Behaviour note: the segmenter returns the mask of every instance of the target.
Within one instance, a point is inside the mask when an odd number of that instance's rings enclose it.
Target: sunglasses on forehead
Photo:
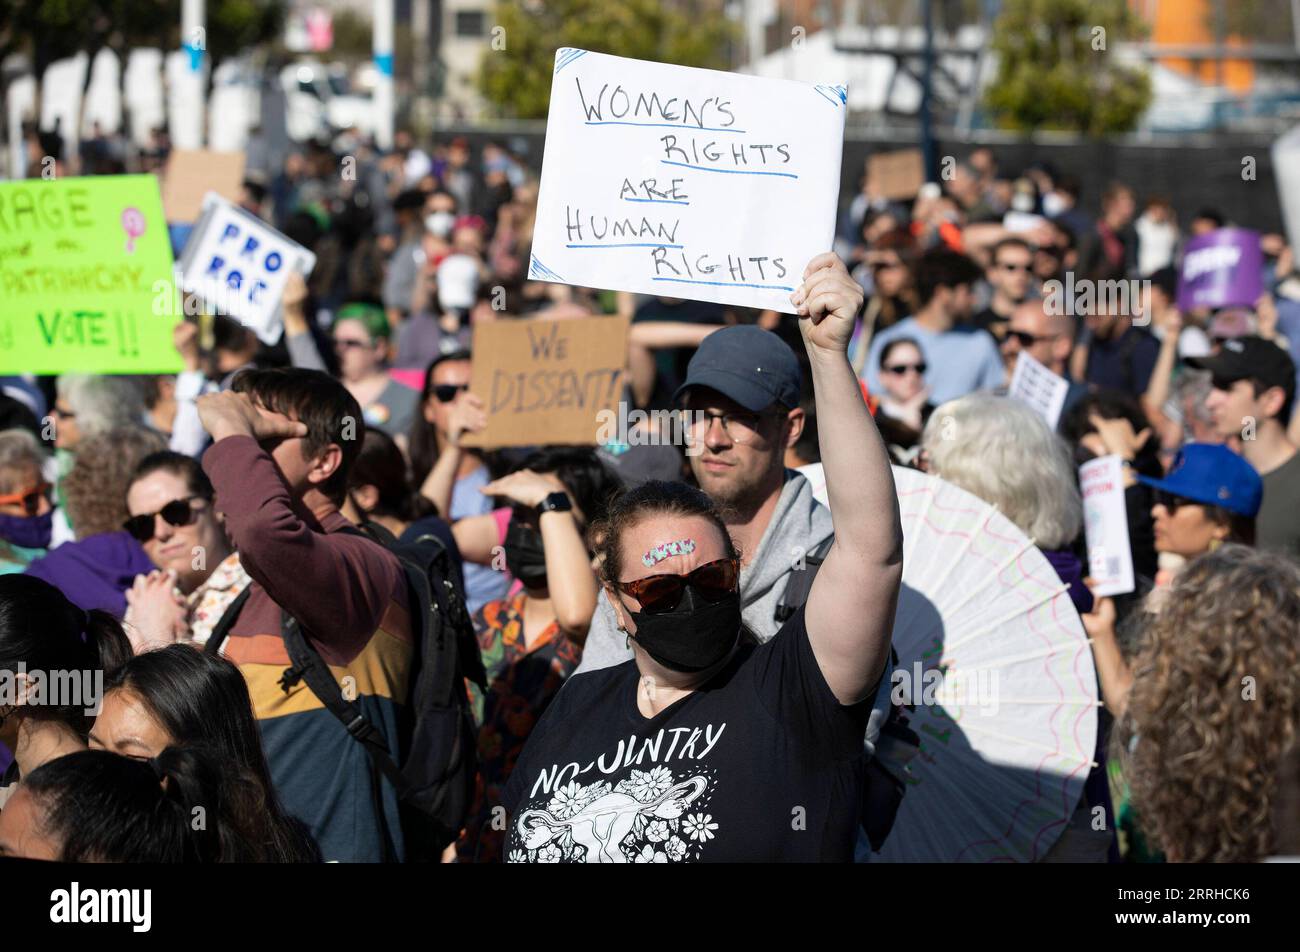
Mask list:
[[[123,528],[134,538],[143,544],[155,538],[156,519],[159,515],[172,527],[178,528],[190,525],[196,517],[196,511],[192,501],[205,497],[191,496],[169,502],[158,511],[151,514],[143,514],[131,517],[124,521]]]
[[[739,565],[735,560],[721,559],[702,565],[685,575],[668,574],[651,576],[626,582],[619,582],[616,586],[619,590],[635,598],[640,603],[643,612],[654,614],[672,611],[680,602],[686,585],[692,585],[706,601],[715,602],[736,590],[739,577]]]

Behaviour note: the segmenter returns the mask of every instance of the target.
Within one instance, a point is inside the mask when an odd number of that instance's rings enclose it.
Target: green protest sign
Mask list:
[[[172,344],[172,329],[180,317],[173,288],[173,259],[157,181],[149,174],[0,182],[0,373],[56,374],[66,372],[125,373],[167,373],[181,370],[181,361]]]

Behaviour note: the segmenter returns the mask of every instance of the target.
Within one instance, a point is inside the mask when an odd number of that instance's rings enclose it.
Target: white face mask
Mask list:
[[[455,219],[454,213],[442,211],[432,213],[426,216],[424,220],[426,229],[435,236],[444,238],[450,235]]]

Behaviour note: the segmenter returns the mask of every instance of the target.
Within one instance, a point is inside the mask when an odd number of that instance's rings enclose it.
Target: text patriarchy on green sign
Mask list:
[[[173,259],[157,181],[149,174],[0,182],[0,373],[169,373],[182,369],[172,342],[172,330],[180,316],[173,304]]]

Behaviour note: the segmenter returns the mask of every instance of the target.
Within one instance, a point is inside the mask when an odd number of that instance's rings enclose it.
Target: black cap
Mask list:
[[[753,412],[760,412],[776,402],[790,409],[799,406],[801,377],[798,360],[791,348],[775,334],[754,325],[733,325],[714,332],[704,339],[689,362],[686,381],[674,393],[674,401],[680,401],[689,388],[698,386],[713,389]]]
[[[1224,341],[1218,353],[1207,357],[1188,358],[1186,362],[1192,367],[1210,371],[1216,379],[1228,382],[1245,379],[1259,380],[1267,387],[1282,387],[1290,394],[1295,388],[1296,368],[1291,356],[1283,349],[1272,342],[1256,336],[1243,336]]]

